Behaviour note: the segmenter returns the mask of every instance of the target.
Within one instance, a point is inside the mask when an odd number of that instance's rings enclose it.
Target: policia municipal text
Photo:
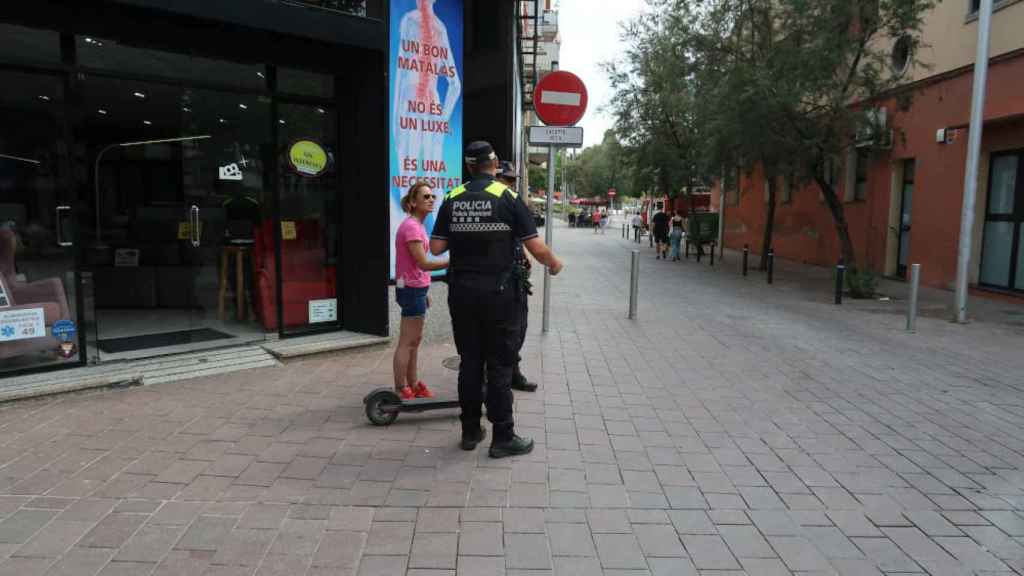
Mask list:
[[[521,300],[526,297],[524,285],[515,270],[515,244],[518,239],[536,260],[549,268],[552,275],[557,275],[564,266],[539,237],[529,210],[508,187],[494,180],[498,170],[498,159],[489,142],[473,142],[465,150],[465,161],[472,176],[469,183],[454,189],[446,196],[433,230],[429,248],[435,256],[450,251],[449,302],[455,341],[461,360],[458,381],[462,428],[462,449],[473,450],[486,434],[480,425],[485,365],[487,415],[492,424],[493,434],[489,455],[495,458],[530,453],[534,442],[514,434],[513,399],[510,386],[520,346]]]

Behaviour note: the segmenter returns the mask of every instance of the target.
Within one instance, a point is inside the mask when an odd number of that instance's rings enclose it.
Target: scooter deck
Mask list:
[[[434,410],[458,408],[460,405],[458,400],[449,400],[429,398],[418,398],[410,400],[403,400],[399,406],[399,412],[420,412]]]

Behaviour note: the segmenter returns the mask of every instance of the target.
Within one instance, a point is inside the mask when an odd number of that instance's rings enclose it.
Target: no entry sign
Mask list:
[[[576,75],[566,71],[555,71],[550,73],[541,80],[536,87],[534,97],[534,108],[539,118],[549,126],[574,126],[583,116],[587,108],[588,98],[586,87]]]

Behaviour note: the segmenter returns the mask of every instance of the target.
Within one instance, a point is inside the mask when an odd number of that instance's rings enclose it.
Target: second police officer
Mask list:
[[[515,241],[515,272],[520,278],[527,296],[532,295],[530,278],[531,272],[531,263],[521,242]],[[537,384],[529,381],[521,371],[521,353],[517,351],[516,362],[514,366],[511,388],[515,390],[533,392],[538,388]],[[518,177],[514,164],[508,161],[501,161],[499,172],[496,179],[514,191],[517,183]],[[525,341],[528,319],[528,298],[521,298],[519,309],[521,315],[519,348],[520,352]],[[517,199],[525,204],[527,199],[521,193]]]
[[[499,166],[497,157],[490,143],[477,140],[465,149],[465,161],[472,177],[470,182],[451,191],[445,198],[431,236],[430,249],[435,256],[448,251],[450,259],[448,300],[456,346],[461,359],[458,382],[462,429],[461,448],[472,451],[486,436],[480,424],[483,399],[493,431],[489,455],[494,458],[530,453],[534,441],[515,435],[511,383],[519,349],[521,324],[520,301],[527,296],[515,268],[515,244],[520,241],[534,258],[557,275],[563,267],[561,262],[539,237],[530,212],[513,191],[495,179]],[[486,400],[482,398],[486,379]]]

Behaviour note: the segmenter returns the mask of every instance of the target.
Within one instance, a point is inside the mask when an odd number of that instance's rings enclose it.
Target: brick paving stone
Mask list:
[[[507,569],[538,570],[550,570],[552,566],[551,556],[546,536],[541,534],[511,534],[504,534],[504,551]],[[597,545],[600,551],[600,540]]]
[[[88,574],[93,575],[106,565],[116,551],[110,549],[90,548],[81,548],[75,547],[62,556],[60,560],[55,563],[51,560],[45,560],[51,564],[46,572],[47,576],[67,576]],[[16,573],[17,576],[24,576],[32,573],[30,569],[25,571]],[[0,574],[4,574],[4,567],[0,564]],[[15,575],[12,571],[11,576]]]
[[[1024,517],[1017,513],[1012,511],[983,511],[980,514],[1007,534],[1012,537],[1024,537]]]
[[[198,550],[215,551],[227,537],[239,519],[232,517],[210,516],[203,515],[196,518],[188,527],[186,531],[175,545],[175,549],[184,550]]]
[[[692,561],[688,558],[649,558],[647,560],[649,571],[652,576],[698,576],[698,572]]]
[[[288,515],[290,506],[286,504],[262,503],[255,503],[248,507],[236,527],[240,529],[262,529],[277,530]]]
[[[88,533],[84,535],[77,545],[81,547],[112,548],[119,548],[126,542],[147,519],[147,515],[134,514],[111,513],[94,526]]]
[[[212,565],[239,566],[257,566],[260,562],[276,536],[276,532],[270,530],[252,529],[234,529],[228,534],[211,561]]]
[[[768,540],[774,550],[790,569],[797,572],[808,571],[828,571],[832,569],[828,561],[808,539],[798,536],[769,536]]]
[[[547,531],[551,554],[556,557],[563,556],[597,557],[590,528],[585,524],[547,524]]]
[[[502,557],[459,556],[457,563],[457,574],[460,576],[505,576],[506,572],[506,559]]]
[[[683,557],[687,555],[678,535],[673,527],[668,525],[646,524],[634,526],[634,534],[646,558],[655,557]]]
[[[366,533],[328,532],[321,539],[312,561],[312,566],[337,570],[353,570],[357,568],[363,554],[369,555],[369,549]],[[393,549],[399,557],[408,554],[408,545],[404,549],[398,548]],[[378,544],[377,549],[384,549],[384,547]]]
[[[93,527],[94,522],[87,522],[55,520],[46,525],[21,547],[12,546],[13,556],[22,557],[57,558],[65,552]]]
[[[871,559],[875,562],[878,568],[885,572],[912,572],[917,573],[921,571],[921,567],[888,538],[852,538],[851,540]]]
[[[502,515],[503,527],[504,532],[509,533],[545,533],[545,514],[544,510],[535,508],[510,508],[503,511]],[[456,524],[458,519],[456,513]]]
[[[641,548],[634,535],[630,534],[594,534],[594,539],[601,564],[604,569],[642,570],[648,568]]]
[[[776,558],[777,556],[764,538],[754,526],[718,526],[718,531],[735,557],[742,558]]]
[[[688,554],[697,568],[703,570],[737,570],[741,567],[720,536],[714,535],[689,535],[683,534],[681,538]]]
[[[455,569],[457,565],[457,559],[459,544],[459,536],[454,533],[441,533],[417,532],[414,537],[409,565],[410,568],[442,569]]]
[[[160,562],[180,538],[186,529],[182,526],[147,525],[140,528],[118,551],[114,557],[115,561],[153,563]]]
[[[415,524],[411,522],[388,522],[374,521],[366,545],[366,555],[408,555],[411,548]]]
[[[292,555],[312,558],[317,549],[327,523],[319,520],[286,520],[285,520],[276,538],[268,551],[268,555]]]
[[[777,559],[755,558],[740,558],[740,561],[746,574],[755,574],[759,576],[790,576],[792,573],[781,560]]]
[[[22,544],[26,542],[47,523],[58,514],[54,510],[38,510],[22,509],[12,514],[0,522],[0,544]]]
[[[978,571],[1009,571],[1009,567],[968,537],[939,537],[934,540],[964,566],[971,570]]]
[[[467,522],[463,521],[459,535],[458,554],[466,556],[499,556],[503,554],[503,524],[494,522]]]

